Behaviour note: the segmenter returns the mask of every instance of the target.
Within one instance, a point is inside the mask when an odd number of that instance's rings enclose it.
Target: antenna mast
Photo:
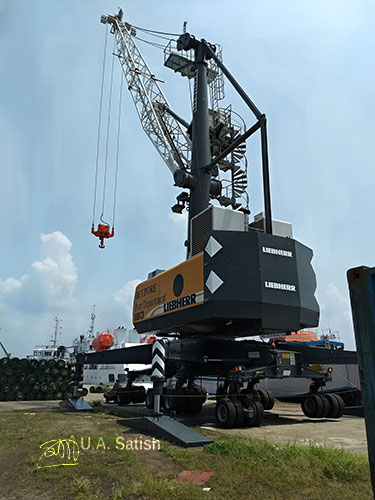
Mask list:
[[[62,319],[59,319],[56,315],[55,318],[52,320],[55,321],[55,326],[54,335],[52,339],[52,347],[55,348],[57,347],[57,341],[58,334],[59,332],[61,336],[61,332],[57,331],[60,329],[61,331],[62,327],[61,325],[59,328],[59,323],[63,321]]]
[[[89,330],[89,336],[92,337],[94,336],[94,324],[96,316],[95,313],[95,305],[93,305],[93,309],[91,315],[91,322]]]

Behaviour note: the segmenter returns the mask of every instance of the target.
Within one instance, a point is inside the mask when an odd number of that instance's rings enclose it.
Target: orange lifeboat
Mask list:
[[[151,344],[158,339],[157,338],[155,335],[150,335],[149,337],[147,333],[144,337],[140,338],[140,343],[146,343]]]
[[[291,334],[284,336],[277,337],[273,337],[271,340],[272,342],[276,341],[291,342],[308,342],[317,341],[319,340],[315,332],[311,331],[298,331],[296,332],[291,332]]]
[[[113,346],[114,342],[113,336],[108,332],[102,332],[93,339],[92,346],[95,351],[98,352],[106,350]]]

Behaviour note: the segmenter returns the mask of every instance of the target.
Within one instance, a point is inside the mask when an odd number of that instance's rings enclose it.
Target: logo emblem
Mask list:
[[[175,296],[178,297],[180,296],[183,290],[184,286],[184,280],[182,275],[180,274],[179,274],[175,277],[173,285],[173,291]]]

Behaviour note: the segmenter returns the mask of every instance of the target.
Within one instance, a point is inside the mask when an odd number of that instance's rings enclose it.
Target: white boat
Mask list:
[[[36,345],[33,349],[33,354],[26,356],[27,359],[46,360],[61,358],[67,360],[69,359],[65,357],[65,349],[62,350],[61,347],[57,347],[58,341],[58,337],[61,333],[62,326],[60,324],[63,320],[56,317],[54,318],[55,326],[54,333],[51,339],[49,344]]]
[[[134,328],[130,329],[120,327],[114,330],[113,335],[110,330],[94,335],[95,308],[91,315],[91,323],[87,336],[82,335],[73,341],[73,356],[81,352],[92,352],[96,350],[112,349],[116,349],[137,346],[152,341],[155,336],[151,335],[140,335]],[[127,383],[128,374],[135,371],[151,369],[151,365],[123,364],[86,364],[83,368],[83,384],[89,385],[93,387],[100,386],[112,386],[116,382],[120,382],[122,385]],[[149,375],[141,375],[134,381],[134,385],[144,385],[146,389],[152,387]],[[99,345],[103,343],[103,348]]]

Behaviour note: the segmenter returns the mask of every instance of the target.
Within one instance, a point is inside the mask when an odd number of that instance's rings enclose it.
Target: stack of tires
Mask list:
[[[73,367],[64,360],[43,360],[11,358],[6,357],[0,359],[0,401],[47,400],[59,400],[66,399],[71,393],[73,384],[72,377],[74,372]]]
[[[92,386],[89,388],[89,392],[92,393],[103,393],[109,388],[106,386],[99,385],[97,386]]]

